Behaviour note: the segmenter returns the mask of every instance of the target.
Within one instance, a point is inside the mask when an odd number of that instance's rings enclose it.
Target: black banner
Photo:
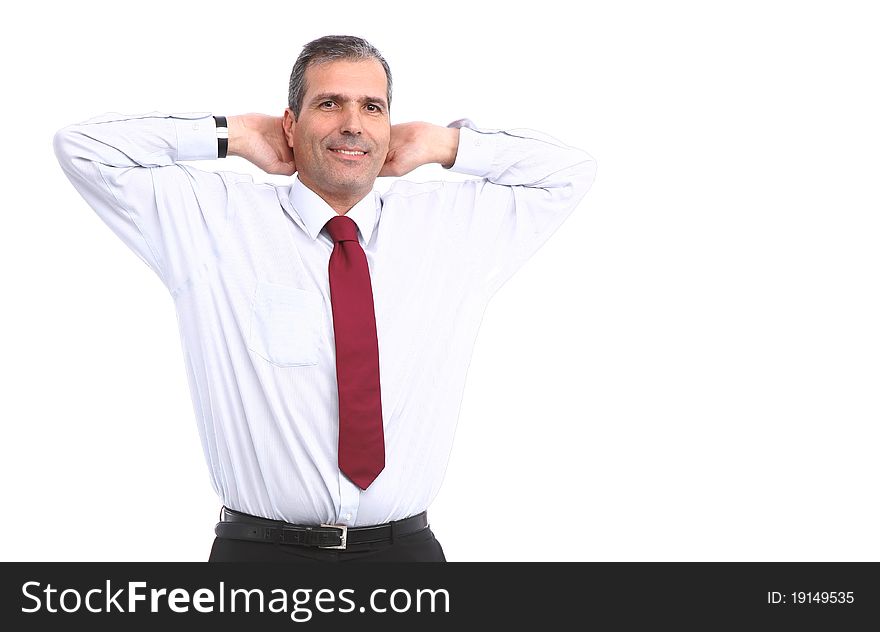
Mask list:
[[[448,629],[454,625],[514,626],[517,630],[539,625],[625,629],[646,624],[683,629],[713,629],[737,624],[770,629],[853,629],[856,622],[880,621],[880,564],[876,563],[488,563],[323,565],[168,563],[2,563],[2,626],[8,630],[46,630],[63,629],[116,630],[129,624],[159,626],[163,629],[242,629],[267,630],[325,629],[342,630]]]

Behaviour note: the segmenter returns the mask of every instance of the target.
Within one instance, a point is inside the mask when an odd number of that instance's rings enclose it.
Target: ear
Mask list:
[[[294,143],[293,140],[293,135],[296,123],[292,110],[288,106],[285,110],[282,123],[287,144],[292,148]]]

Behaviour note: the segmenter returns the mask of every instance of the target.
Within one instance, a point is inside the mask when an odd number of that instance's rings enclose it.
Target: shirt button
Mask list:
[[[192,128],[194,130],[198,130],[199,128],[199,124],[197,123],[193,123]]]
[[[351,513],[347,513],[345,516],[345,519],[348,521],[350,521],[352,517],[352,515]]]

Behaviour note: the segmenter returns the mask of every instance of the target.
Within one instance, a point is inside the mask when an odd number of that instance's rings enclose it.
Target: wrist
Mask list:
[[[228,141],[227,156],[241,156],[247,127],[244,121],[244,115],[227,116],[228,134]]]
[[[437,126],[441,133],[440,140],[440,144],[441,150],[439,154],[440,158],[437,162],[447,169],[451,168],[454,164],[457,156],[460,136],[460,130],[456,128],[441,127]]]

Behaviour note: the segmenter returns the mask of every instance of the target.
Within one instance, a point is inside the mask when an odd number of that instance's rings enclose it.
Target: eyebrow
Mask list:
[[[350,98],[345,95],[338,93],[320,93],[311,100],[311,104],[318,104],[324,101],[329,100],[340,102],[346,102],[352,100],[354,100],[360,103],[373,103],[381,105],[385,109],[387,110],[387,104],[384,98],[372,96],[361,96],[355,99]]]

